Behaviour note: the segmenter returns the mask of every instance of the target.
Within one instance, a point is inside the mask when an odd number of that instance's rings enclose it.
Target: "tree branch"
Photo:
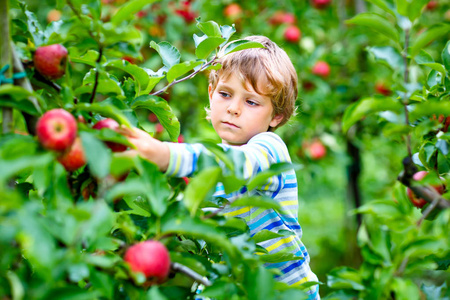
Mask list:
[[[173,271],[182,273],[192,278],[196,281],[206,286],[210,286],[212,285],[210,281],[206,278],[197,273],[191,269],[181,264],[175,262],[171,262],[171,267]]]
[[[402,56],[403,56],[404,68],[405,68],[404,73],[404,82],[406,88],[406,86],[409,81],[408,76],[409,78],[409,71],[407,57],[407,53],[409,45],[410,32],[407,28],[405,31],[405,50]],[[407,96],[407,90],[404,94],[403,101],[405,116],[405,122],[406,126],[409,126],[409,113],[407,107],[409,103],[409,100]],[[406,137],[406,144],[409,157],[412,157],[411,142],[411,136],[409,132]]]
[[[438,207],[443,209],[450,208],[450,202],[444,198],[433,188],[429,186],[419,186],[413,184],[413,176],[417,171],[417,169],[410,157],[406,157],[403,161],[404,169],[400,175],[399,174],[398,180],[404,185],[412,190],[415,195],[419,197],[432,204],[436,201],[435,207]]]
[[[183,81],[193,78],[198,73],[203,71],[215,62],[218,58],[217,54],[212,60],[208,62],[199,69],[196,71],[195,71],[187,76],[182,78],[181,79],[172,81],[172,82],[160,90],[157,91],[151,94],[152,95],[158,95],[164,92],[172,86]]]

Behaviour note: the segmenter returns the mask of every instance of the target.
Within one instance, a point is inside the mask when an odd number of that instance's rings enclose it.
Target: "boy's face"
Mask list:
[[[259,94],[252,88],[250,84],[244,85],[236,75],[231,74],[226,78],[220,77],[215,89],[213,91],[211,84],[209,87],[210,109],[210,116],[212,124],[224,144],[235,145],[241,145],[247,143],[251,138],[257,134],[268,131],[269,127],[275,127],[282,121],[282,115],[273,116],[273,106],[269,97]],[[259,80],[257,83],[262,85],[263,80]]]

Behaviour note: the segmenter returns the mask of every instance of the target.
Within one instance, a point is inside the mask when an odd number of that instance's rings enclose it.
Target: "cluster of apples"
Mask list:
[[[417,197],[414,193],[410,188],[407,188],[407,195],[409,199],[414,206],[418,208],[422,208],[423,207],[428,203],[425,199]],[[416,172],[413,176],[413,180],[417,181],[421,181],[422,180],[426,177],[428,176],[429,172],[425,171],[418,171],[420,172]],[[432,185],[432,186],[438,193],[442,195],[445,191],[446,188],[444,184],[434,184],[436,185]],[[439,179],[443,180],[445,179],[441,178]]]
[[[86,159],[81,140],[78,136],[78,126],[75,117],[67,111],[60,108],[56,108],[48,111],[41,116],[38,121],[36,127],[37,136],[39,141],[44,148],[58,153],[57,159],[64,167],[67,171],[71,172],[80,168],[86,164]],[[115,120],[108,118],[98,121],[92,128],[99,130],[103,128],[108,128],[112,130],[117,130],[120,126]],[[113,152],[122,152],[126,150],[128,146],[113,142],[104,142]]]

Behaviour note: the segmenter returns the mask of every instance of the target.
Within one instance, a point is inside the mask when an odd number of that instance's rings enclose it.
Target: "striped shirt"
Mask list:
[[[296,172],[292,169],[268,179],[262,186],[252,191],[247,191],[246,187],[230,194],[226,194],[222,183],[217,184],[214,196],[225,198],[231,202],[241,196],[267,196],[280,203],[281,209],[277,210],[255,207],[225,207],[224,211],[225,215],[244,219],[249,227],[251,236],[263,230],[277,232],[281,230],[289,231],[293,234],[261,242],[259,245],[263,247],[271,254],[282,252],[291,253],[302,259],[276,263],[265,263],[266,268],[278,268],[283,273],[275,278],[292,286],[301,284],[307,281],[318,281],[316,276],[310,269],[309,265],[310,257],[301,240],[302,234],[302,229],[298,221],[298,194]],[[247,144],[239,146],[220,145],[225,152],[234,151],[242,153],[245,157],[243,169],[244,178],[249,178],[269,168],[271,164],[291,161],[286,145],[279,136],[272,132],[263,132],[252,137]],[[170,150],[170,160],[166,174],[178,177],[190,176],[196,171],[196,167],[200,154],[210,152],[201,144],[167,143]],[[319,299],[316,286],[309,290],[310,299]]]

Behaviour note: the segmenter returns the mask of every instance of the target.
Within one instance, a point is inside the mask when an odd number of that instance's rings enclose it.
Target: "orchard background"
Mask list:
[[[207,68],[212,67],[219,49],[228,52],[258,45],[238,42],[225,49],[223,44],[253,34],[267,35],[287,51],[299,75],[298,115],[276,132],[285,140],[297,169],[299,188],[299,218],[313,269],[319,277],[323,299],[449,299],[450,214],[447,189],[436,192],[426,186],[450,186],[449,124],[450,120],[450,1],[415,0],[325,1],[156,1],[152,0],[52,1],[0,1],[1,30],[0,101],[2,131],[0,139],[0,299],[193,299],[198,282],[206,285],[201,295],[218,299],[304,299],[303,287],[290,288],[272,280],[274,270],[266,270],[262,264],[293,259],[288,255],[270,255],[254,243],[289,233],[249,235],[243,221],[227,219],[203,209],[220,205],[209,197],[217,181],[223,181],[228,192],[245,185],[255,187],[287,166],[280,165],[247,183],[240,176],[237,157],[228,157],[212,144],[219,141],[204,116],[207,103]],[[189,180],[166,178],[152,164],[111,151],[104,142],[127,143],[121,135],[110,129],[95,130],[92,126],[105,117],[127,126],[138,126],[164,141],[205,142],[227,169],[223,173],[214,161],[202,160],[199,172]],[[63,107],[75,117],[87,164],[68,172],[59,161],[62,154],[43,147],[36,137],[36,122],[44,112]],[[122,258],[130,246],[149,239],[161,241],[169,251],[173,269],[162,284],[133,271]],[[36,71],[35,52],[40,46],[61,44],[69,51],[63,75],[53,79]],[[232,205],[252,205],[276,208],[276,204],[265,199],[245,198]],[[426,203],[420,210],[409,200],[406,185],[423,197]],[[429,173],[417,186],[411,179],[418,169]]]

